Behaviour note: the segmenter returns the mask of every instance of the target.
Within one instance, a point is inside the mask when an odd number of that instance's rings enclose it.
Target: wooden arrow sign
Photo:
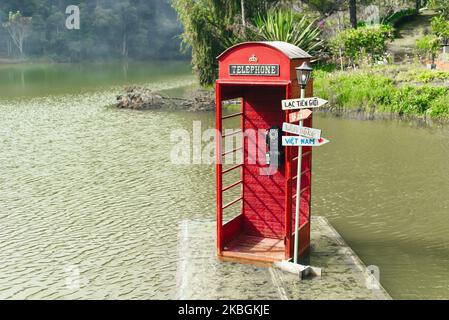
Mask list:
[[[283,131],[288,133],[297,134],[308,138],[319,139],[321,138],[321,130],[302,126],[297,125],[284,122],[283,125]]]
[[[316,97],[308,97],[310,98],[292,99],[286,100],[282,100],[282,110],[293,110],[298,109],[315,108],[320,107],[326,104],[329,101]]]
[[[331,141],[328,140],[323,138],[317,139],[306,138],[302,137],[290,136],[283,136],[282,139],[282,145],[285,146],[309,146],[314,147],[321,146]]]
[[[289,122],[296,122],[304,120],[308,118],[309,118],[312,113],[312,111],[308,109],[302,109],[302,110],[294,112],[289,114]]]

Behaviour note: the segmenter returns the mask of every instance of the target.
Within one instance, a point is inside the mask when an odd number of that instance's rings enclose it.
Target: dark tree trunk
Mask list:
[[[421,8],[421,0],[416,0],[415,3],[415,9],[418,10]]]
[[[356,0],[349,0],[349,7],[350,21],[351,25],[353,28],[357,28],[357,9]]]

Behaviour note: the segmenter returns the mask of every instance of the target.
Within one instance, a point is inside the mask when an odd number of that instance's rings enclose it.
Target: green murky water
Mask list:
[[[75,94],[104,90],[108,90],[111,86],[131,84],[160,83],[171,87],[180,85],[179,81],[188,79],[192,80],[190,68],[186,62],[161,62],[143,63],[133,62],[120,64],[114,63],[68,64],[42,64],[0,65],[0,97],[5,98],[45,96],[49,95],[70,93]]]
[[[179,223],[186,219],[214,219],[214,168],[210,165],[175,165],[170,162],[171,143],[169,134],[175,129],[186,129],[191,132],[193,121],[201,121],[203,130],[214,126],[214,113],[190,113],[159,110],[142,112],[104,107],[113,102],[119,85],[127,83],[151,83],[156,88],[174,91],[193,82],[188,66],[182,63],[165,64],[131,64],[125,69],[115,65],[53,66],[0,66],[0,298],[175,298],[177,294],[176,277],[179,261]],[[392,121],[358,121],[318,115],[314,123],[333,142],[317,150],[314,157],[313,214],[326,216],[367,265],[379,265],[381,282],[394,298],[449,298],[449,169],[449,128],[424,128],[411,123]]]

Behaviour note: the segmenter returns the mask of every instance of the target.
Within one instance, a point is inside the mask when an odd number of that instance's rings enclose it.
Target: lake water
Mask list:
[[[215,219],[215,174],[213,165],[175,165],[170,162],[171,147],[170,132],[175,129],[186,129],[191,133],[193,121],[201,121],[202,129],[214,127],[214,113],[191,113],[159,110],[147,111],[118,110],[107,106],[113,103],[120,86],[127,83],[147,83],[160,90],[179,92],[194,81],[187,64],[181,63],[130,64],[124,69],[119,65],[0,66],[0,298],[175,298],[177,294],[176,280],[179,224],[184,220]],[[314,152],[313,214],[326,216],[366,264],[379,266],[381,283],[394,298],[449,298],[449,128],[421,127],[412,122],[351,120],[317,114],[314,123],[332,142]]]

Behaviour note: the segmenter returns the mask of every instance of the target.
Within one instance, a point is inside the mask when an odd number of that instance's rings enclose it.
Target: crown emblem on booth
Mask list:
[[[249,62],[251,62],[256,63],[258,60],[257,56],[254,54],[249,58]]]

